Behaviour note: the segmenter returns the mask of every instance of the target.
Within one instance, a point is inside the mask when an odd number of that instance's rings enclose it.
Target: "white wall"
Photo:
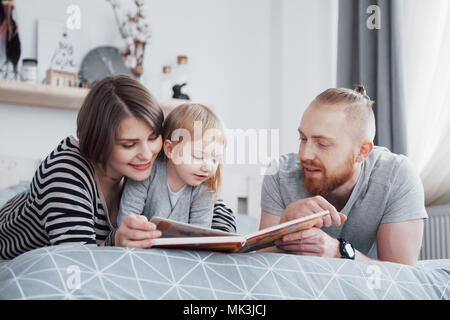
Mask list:
[[[147,48],[143,81],[153,92],[158,92],[158,82],[162,65],[174,62],[177,54],[188,54],[191,73],[191,84],[188,92],[193,99],[212,104],[230,128],[264,128],[268,127],[269,93],[269,76],[268,72],[270,39],[268,22],[269,10],[269,0],[223,0],[219,1],[199,0],[182,1],[178,0],[147,1],[148,20],[153,35]],[[45,19],[63,21],[68,17],[66,10],[70,4],[76,3],[81,8],[81,31],[83,40],[82,49],[85,52],[97,46],[106,45],[122,46],[122,40],[119,35],[112,9],[108,2],[99,0],[51,0],[17,0],[16,4],[22,49],[22,57],[37,57],[37,19]],[[2,114],[7,114],[14,107],[1,106],[2,130],[17,128],[16,124],[6,121]],[[21,154],[20,148],[5,148],[1,140],[1,150],[8,153]],[[46,111],[30,109],[27,114],[29,118]],[[74,132],[72,123],[72,129],[61,132],[53,132],[54,135],[66,134],[66,131]],[[59,111],[53,111],[56,117]]]
[[[42,159],[53,150],[62,139],[69,135],[75,135],[76,131],[76,121],[77,113],[73,111],[55,109],[20,106],[4,105],[0,104],[0,155],[5,155],[29,159]]]
[[[304,111],[313,99],[325,89],[336,86],[337,36],[338,0],[317,1],[307,0],[283,0],[282,15],[282,73],[280,129],[281,153],[298,152],[299,143],[297,129]]]
[[[191,84],[187,92],[193,99],[214,105],[216,110],[223,118],[229,129],[280,129],[280,153],[296,152],[298,147],[296,130],[300,121],[301,115],[308,104],[319,92],[334,85],[335,69],[337,14],[337,0],[214,0],[148,0],[147,5],[148,21],[152,31],[152,37],[146,51],[143,81],[153,92],[157,92],[159,75],[162,65],[175,62],[175,57],[180,54],[188,55],[191,74]],[[79,5],[81,12],[82,51],[86,51],[101,45],[122,46],[122,40],[119,35],[111,6],[106,0],[16,0],[18,20],[22,45],[22,57],[36,57],[36,19],[46,19],[64,21],[67,17],[66,9],[71,4]],[[0,105],[0,154],[31,158],[43,158],[64,137],[75,132],[76,112],[48,109]],[[224,197],[234,209],[238,206],[234,201],[239,190],[243,190],[240,177],[259,174],[261,166],[257,165],[227,165],[225,169]]]

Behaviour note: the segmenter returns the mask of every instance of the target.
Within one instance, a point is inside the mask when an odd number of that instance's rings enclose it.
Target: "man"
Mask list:
[[[276,246],[263,251],[290,252],[298,254],[364,260],[372,260],[366,256],[376,242],[378,260],[388,261],[412,265],[416,263],[421,246],[423,230],[423,220],[427,215],[424,205],[424,196],[421,181],[406,156],[393,154],[385,148],[374,146],[373,141],[375,134],[375,119],[372,107],[373,102],[365,94],[363,86],[354,90],[341,88],[329,89],[317,96],[304,113],[299,128],[300,146],[298,155],[293,153],[281,156],[275,174],[264,176],[261,199],[262,212],[261,216],[260,229],[329,209],[330,215],[313,228],[288,235],[276,242]]]

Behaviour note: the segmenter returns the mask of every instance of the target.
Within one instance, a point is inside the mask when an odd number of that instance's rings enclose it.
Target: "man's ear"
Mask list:
[[[361,145],[359,149],[359,152],[356,156],[356,162],[360,163],[361,162],[362,162],[369,156],[373,149],[373,142],[368,141],[364,141]]]
[[[171,159],[173,155],[173,151],[174,147],[173,142],[168,139],[165,139],[163,145],[164,152],[167,158],[170,159]]]

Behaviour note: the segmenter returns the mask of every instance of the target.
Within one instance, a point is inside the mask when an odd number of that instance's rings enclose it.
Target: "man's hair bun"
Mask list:
[[[364,96],[366,95],[366,91],[364,87],[365,86],[359,85],[358,84],[354,90],[355,91],[360,94]]]

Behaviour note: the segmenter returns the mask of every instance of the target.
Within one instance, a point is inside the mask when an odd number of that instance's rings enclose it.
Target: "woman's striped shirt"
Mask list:
[[[19,194],[8,201],[0,210],[0,259],[10,259],[32,249],[50,245],[65,244],[99,244],[105,240],[113,228],[108,219],[107,208],[98,186],[99,184],[93,166],[80,153],[77,140],[73,137],[68,137],[61,142],[40,165],[33,178],[29,190]]]
[[[73,137],[67,137],[57,147],[40,165],[33,178],[29,190],[21,193],[9,200],[0,210],[0,259],[11,259],[30,250],[50,245],[67,244],[90,244],[97,245],[104,242],[113,229],[108,217],[107,208],[99,188],[99,184],[93,167],[90,162],[81,155],[78,145],[78,141]],[[222,200],[216,200],[214,208],[212,228],[230,232],[236,232],[236,222],[232,210],[226,207]]]

